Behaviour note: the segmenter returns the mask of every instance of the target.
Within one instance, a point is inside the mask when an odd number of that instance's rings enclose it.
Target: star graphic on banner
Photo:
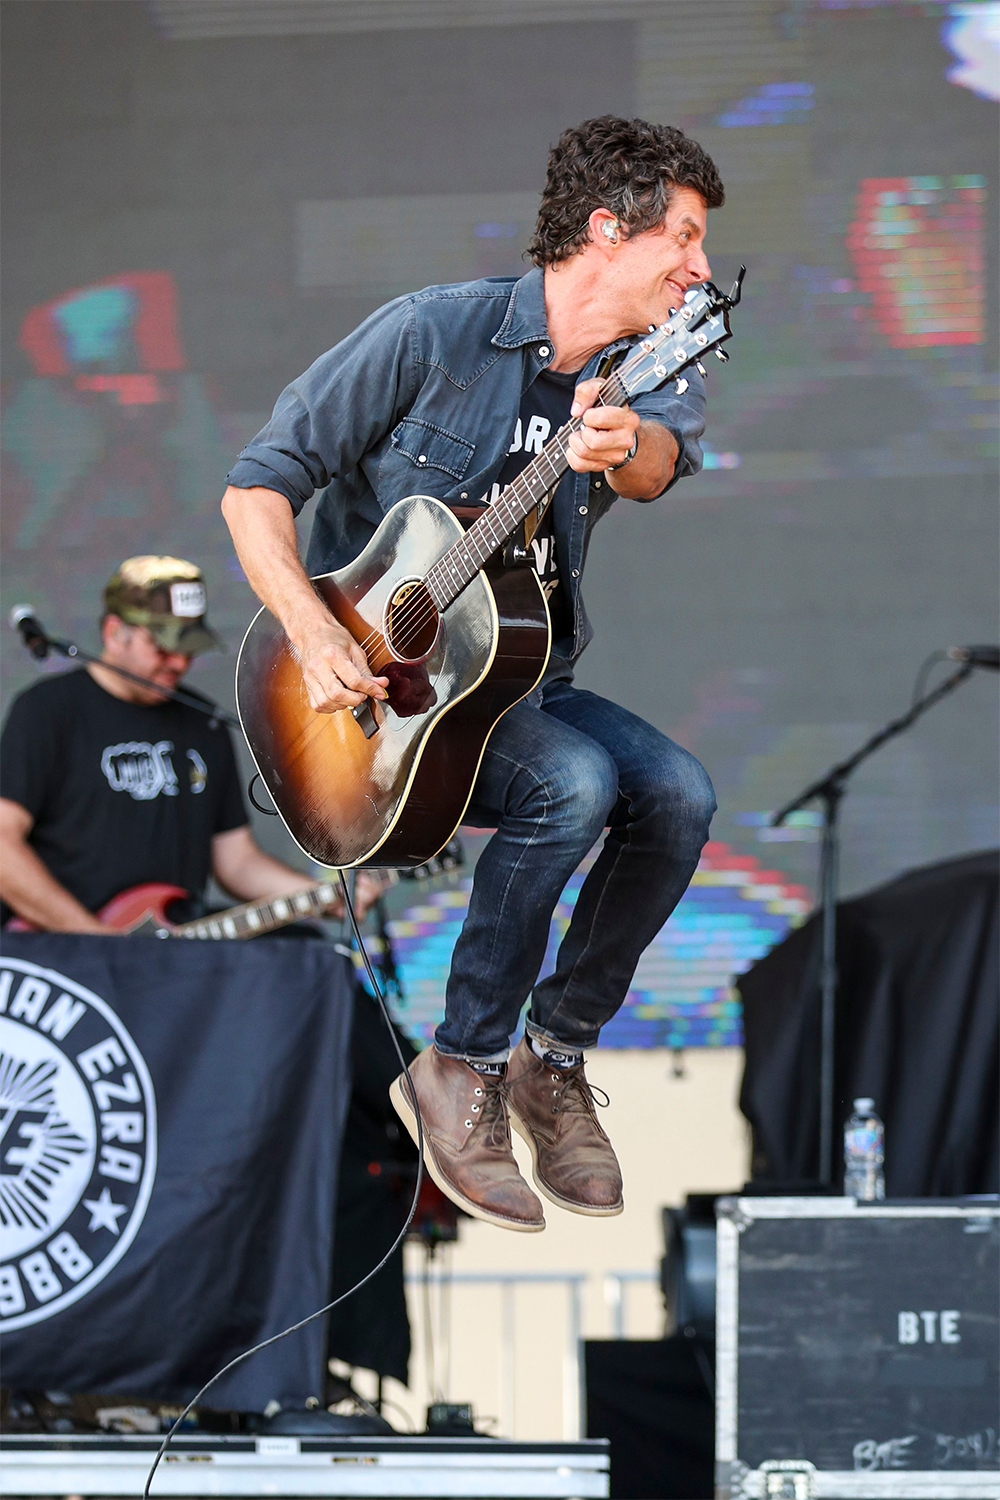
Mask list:
[[[117,1205],[112,1201],[108,1187],[106,1185],[96,1200],[83,1200],[83,1206],[90,1211],[91,1217],[89,1227],[90,1233],[102,1227],[109,1230],[116,1236],[119,1232],[117,1220],[119,1216],[128,1211],[125,1205]]]

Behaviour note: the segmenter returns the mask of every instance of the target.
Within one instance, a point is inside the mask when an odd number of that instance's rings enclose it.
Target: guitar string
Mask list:
[[[562,477],[566,469],[556,467],[552,455],[557,451],[562,459],[566,457],[568,437],[584,425],[581,419],[575,419],[559,431],[531,467],[537,469],[543,457],[553,471],[546,491],[536,497],[530,491],[531,479],[525,480],[526,471],[511,482],[493,506],[486,507],[469,532],[482,525],[481,538],[470,539],[469,533],[460,539],[435,563],[414,593],[418,596],[408,610],[401,609],[402,622],[392,633],[392,642],[401,655],[441,610],[435,603],[427,580],[434,571],[444,568],[453,573],[460,586],[452,598],[464,589],[489,558],[507,542],[518,522],[508,529],[507,520],[501,520],[502,533],[500,537],[488,536],[496,543],[477,560],[476,553],[493,527],[501,508],[514,502],[530,501],[526,515]],[[359,644],[367,653],[380,643],[390,662],[393,658],[392,648],[386,645],[384,633],[375,628]],[[518,492],[518,484],[529,486],[527,495]],[[378,660],[374,657],[369,663],[378,671]],[[465,576],[470,562],[474,564],[472,572]]]
[[[437,606],[428,579],[432,568],[414,590],[412,602],[408,600],[394,615],[392,633],[387,639],[385,633],[376,627],[359,644],[369,657],[370,663],[376,670],[383,652],[388,660],[393,660],[393,648],[401,657],[419,635],[447,606]],[[483,513],[487,523],[480,536],[470,542],[462,537],[464,556],[451,560],[447,552],[433,567],[440,569],[443,562],[460,585],[453,598],[468,584],[489,558],[503,546],[511,533],[503,522],[504,533],[478,561],[475,556],[488,532],[493,532],[497,515],[485,516],[485,508]],[[508,494],[507,504],[521,496]],[[470,562],[474,564],[473,571],[465,578]],[[378,658],[370,655],[374,647],[378,652]],[[502,495],[497,504],[502,505],[505,499]],[[508,486],[505,495],[514,487]]]
[[[443,613],[443,608],[436,605],[425,577],[413,592],[416,597],[406,612],[399,611],[388,643],[384,632],[376,628],[363,640],[358,643],[369,658],[369,666],[377,672],[380,665],[385,664],[405,655],[406,650],[435,618]],[[471,551],[461,559],[461,573],[454,562],[449,562],[448,567],[455,575],[460,587],[448,602],[450,604],[482,568],[485,562],[508,541],[509,532],[477,563]],[[467,579],[463,575],[470,561],[476,563]],[[446,553],[434,566],[438,568],[447,557]]]
[[[428,576],[445,565],[460,581],[460,591],[482,567],[486,560],[505,543],[511,533],[501,521],[504,529],[496,544],[475,566],[473,573],[467,578],[462,577],[469,560],[475,561],[474,555],[470,555],[469,533],[459,539],[428,571]],[[631,393],[626,389],[625,378],[647,360],[651,351],[640,348],[604,381],[598,395],[598,401],[605,405],[628,406]],[[416,601],[408,611],[401,607],[403,629],[394,640],[400,652],[440,611],[431,599],[429,610],[424,600]],[[552,481],[557,482],[566,470],[556,469],[551,454],[556,451],[565,459],[569,437],[585,425],[582,415],[565,423],[529,468],[537,470],[543,458],[553,470]],[[531,470],[526,470],[515,478],[495,503],[497,511],[504,505],[504,497],[513,491],[511,498],[522,503],[529,497],[532,504],[537,503],[534,497],[518,494],[517,486],[532,482],[524,478]],[[374,628],[366,638],[358,643],[366,652],[384,636],[380,630]],[[488,522],[491,529],[495,514],[494,507],[487,507],[469,532]],[[421,581],[425,595],[430,593],[426,578]],[[415,608],[421,613],[414,619],[408,618]],[[606,400],[610,395],[625,398],[612,402]],[[678,374],[683,365],[673,372]]]
[[[447,582],[460,584],[448,604],[468,585],[490,557],[506,543],[519,521],[509,528],[510,515],[500,520],[502,534],[498,539],[493,530],[501,507],[530,502],[526,513],[544,498],[544,493],[536,497],[531,490],[532,480],[520,475],[507,488],[495,504],[497,508],[488,507],[470,530],[481,527],[479,534],[471,539],[468,534],[460,539],[436,562],[414,592],[413,603],[407,601],[398,612],[389,645],[382,630],[374,629],[359,644],[369,657],[369,667],[376,672],[394,658],[393,648],[400,657],[442,610],[435,602],[429,580],[435,571],[439,576],[450,571],[455,577]],[[562,428],[532,466],[538,479],[544,478],[537,471],[543,458],[552,469],[548,490],[563,477],[565,467],[557,467],[552,454],[566,458],[569,437],[584,424],[578,420]],[[482,550],[482,543],[487,540],[496,543],[488,550]],[[528,487],[527,494],[523,493],[525,483]],[[374,647],[378,655],[370,655]]]
[[[470,542],[466,535],[435,563],[414,593],[414,599],[407,609],[399,610],[388,644],[382,631],[375,629],[359,644],[369,657],[369,665],[377,672],[384,656],[386,664],[394,658],[394,652],[402,657],[422,631],[463,591],[485,564],[508,540],[519,521],[508,529],[507,520],[501,521],[503,533],[498,539],[492,535],[496,514],[486,514],[475,523],[485,522],[481,533]],[[429,578],[436,570],[439,574],[452,572],[452,580],[441,579],[451,587],[457,582],[459,586],[442,608],[435,603]],[[544,497],[518,494],[514,482],[507,490],[512,492],[506,502],[530,500],[528,511]],[[553,470],[552,482],[556,484],[566,470],[557,470],[549,454],[544,454]],[[496,541],[488,550],[482,550],[482,541]],[[560,443],[556,450],[565,458],[566,448]],[[377,656],[369,655],[373,648],[378,650]],[[496,505],[505,504],[503,495]]]
[[[566,457],[568,438],[585,425],[582,414],[563,425],[530,466],[510,483],[493,506],[487,507],[467,534],[456,541],[428,571],[428,575],[422,580],[424,594],[431,594],[426,581],[434,571],[448,568],[459,582],[459,592],[466,586],[494,552],[507,541],[518,521],[509,529],[506,521],[501,520],[502,534],[491,538],[496,544],[477,561],[471,549],[477,539],[470,544],[470,535],[481,527],[484,536],[487,524],[492,531],[493,523],[505,503],[529,501],[529,509],[543,497],[531,495],[529,474],[531,469],[538,470],[543,458],[553,470],[546,491],[561,479],[565,469],[556,467],[551,454],[558,452],[561,459]],[[648,358],[648,351],[640,351],[627,360],[604,381],[596,399],[603,405],[628,406],[630,396],[623,379]],[[407,608],[401,606],[402,622],[405,632],[396,637],[397,647],[410,642],[440,610],[431,597],[430,609],[422,599]],[[380,630],[374,629],[358,644],[366,651],[384,635]],[[474,563],[473,573],[463,576],[470,560]],[[527,496],[517,491],[526,483],[529,487]],[[415,608],[421,612],[414,619],[409,618]],[[620,400],[612,402],[606,399],[616,395]]]
[[[628,405],[631,393],[626,389],[625,378],[634,373],[635,369],[646,361],[651,351],[640,348],[606,379],[598,395],[598,401],[606,405]],[[506,529],[494,548],[486,554],[466,579],[463,574],[469,560],[469,534],[460,539],[428,571],[427,577],[444,565],[453,572],[460,581],[459,593],[471,580],[492,553],[505,543],[511,533]],[[530,467],[536,469],[543,458],[553,467],[553,481],[558,482],[565,470],[556,470],[550,455],[552,451],[558,451],[565,458],[567,438],[585,425],[581,415],[563,426]],[[400,652],[440,611],[431,598],[430,609],[422,600],[410,607],[417,608],[422,612],[413,620],[404,615],[405,634],[401,632],[394,641]],[[526,470],[516,478],[495,503],[497,507],[503,506],[505,494],[514,490],[514,498],[523,502],[524,497],[517,494],[517,486],[530,470]],[[674,378],[701,353],[707,352],[709,341],[706,337],[704,344],[698,344],[698,350],[672,372]],[[379,630],[374,630],[360,644],[365,651],[383,635]],[[493,507],[488,507],[469,531],[473,531],[489,518],[491,526]],[[612,402],[605,400],[608,395],[616,395],[625,399]],[[665,359],[673,357],[658,350],[658,358]],[[429,594],[425,577],[423,593]],[[460,560],[457,567],[453,558],[457,555]],[[684,331],[692,331],[689,323]],[[391,648],[387,659],[392,660]],[[672,353],[676,358],[676,348]]]
[[[501,521],[504,531],[493,547],[477,563],[469,541],[469,533],[458,540],[428,571],[428,578],[435,569],[440,569],[444,563],[461,582],[460,592],[481,569],[484,564],[509,538],[512,533],[506,529],[506,523]],[[402,630],[393,632],[393,641],[400,654],[441,610],[435,605],[426,577],[420,581],[422,588],[414,590],[414,594],[420,593],[424,596],[415,602],[404,615],[402,607],[399,613],[403,615]],[[584,425],[581,419],[575,419],[564,425],[533,463],[531,467],[536,469],[543,457],[554,471],[549,484],[549,489],[563,477],[565,469],[557,470],[549,450],[558,451],[561,457],[565,458],[567,438]],[[529,512],[532,506],[538,503],[545,496],[533,497],[529,491],[527,496],[518,493],[517,486],[526,482],[530,485],[531,481],[525,481],[523,473],[507,486],[494,506],[484,507],[483,515],[479,517],[471,530],[485,522],[489,524],[490,530],[507,496],[507,506],[514,500],[523,503],[525,499],[530,499]],[[387,647],[383,632],[376,628],[358,644],[367,653],[380,642],[388,654],[388,659],[393,660],[391,648]],[[475,566],[468,578],[462,578],[469,561],[475,562]],[[459,552],[458,562],[450,560],[452,552]],[[414,618],[409,618],[414,610],[418,611]],[[611,387],[614,382],[608,381],[605,386]],[[603,388],[598,398],[603,400]],[[426,598],[431,600],[428,608]],[[460,566],[463,572],[457,571]],[[460,555],[464,551],[466,556]]]
[[[445,565],[452,571],[456,571],[456,561],[448,561],[454,552],[466,551],[467,557],[461,557],[459,565],[464,566],[469,559],[474,560],[471,547],[477,545],[477,538],[470,544],[470,537],[477,527],[483,526],[484,536],[486,522],[492,530],[493,523],[504,506],[516,501],[522,503],[529,498],[533,506],[537,501],[530,493],[530,481],[525,479],[528,469],[522,474],[517,476],[505,489],[494,505],[486,507],[469,532],[455,542],[428,571],[428,575]],[[407,611],[404,603],[399,612],[403,617],[401,623],[406,633],[393,634],[398,646],[413,639],[416,633],[431,620],[436,612],[440,612],[431,598],[431,608],[427,608],[426,604],[422,598]],[[553,469],[553,481],[562,477],[563,470],[557,471],[548,450],[559,451],[561,457],[565,457],[568,437],[582,425],[582,419],[576,418],[562,427],[530,467],[536,469],[544,457]],[[506,530],[505,522],[500,520],[504,530],[491,549],[475,567],[475,572],[479,571],[486,560],[505,543],[511,533]],[[359,645],[365,650],[382,636],[382,632],[375,628]],[[423,594],[430,595],[426,576],[421,582]],[[519,487],[529,486],[527,496],[517,492]],[[415,607],[421,612],[415,619],[408,618]]]
[[[401,656],[420,633],[442,610],[435,603],[425,577],[413,592],[416,597],[408,608],[401,607],[397,614],[391,637],[392,647],[388,644],[384,632],[377,627],[357,643],[369,658],[369,666],[377,672],[383,653],[387,662],[395,660],[392,645]],[[462,589],[467,585],[491,555],[504,545],[510,532],[497,541],[495,546],[476,565],[469,577],[462,582]],[[475,558],[470,549],[468,557],[461,560],[463,565]],[[454,562],[449,562],[448,566],[461,579]],[[448,556],[447,552],[434,566],[439,568]],[[491,527],[494,517],[490,516]],[[373,650],[379,654],[373,656]]]
[[[402,617],[399,630],[393,632],[393,643],[400,654],[441,611],[435,604],[427,580],[435,571],[450,570],[460,583],[459,593],[463,590],[492,554],[508,540],[510,534],[507,530],[492,550],[484,555],[467,578],[463,576],[469,562],[475,562],[475,555],[470,546],[470,535],[466,534],[450,547],[421,580],[412,603],[405,601],[399,612]],[[642,350],[628,360],[606,380],[598,394],[600,403],[628,406],[629,398],[624,379],[649,357],[650,351]],[[581,415],[563,426],[530,467],[537,471],[543,459],[551,466],[555,483],[562,477],[566,469],[557,470],[552,458],[553,451],[565,459],[569,437],[585,425]],[[378,653],[368,661],[370,669],[377,672],[380,664],[386,665],[394,659],[393,651],[381,630],[375,627],[359,644],[366,654],[375,649]],[[531,498],[530,490],[527,497],[517,492],[518,483],[524,484],[527,470],[508,486],[495,504],[498,509],[503,506],[505,495],[512,492],[506,504]],[[488,521],[491,529],[495,515],[493,506],[485,508],[469,532],[474,532]],[[672,372],[675,377],[699,355],[695,354]],[[608,402],[605,398],[609,395],[625,396],[625,401]],[[707,352],[708,339],[698,346],[698,353]]]
[[[641,343],[636,352],[606,379],[598,395],[598,400],[604,404],[628,405],[631,393],[626,388],[626,378],[632,375],[638,366],[642,365],[653,351],[649,348],[642,349]],[[443,564],[454,573],[460,582],[460,588],[464,588],[471,579],[463,576],[469,560],[469,539],[467,535],[452,546],[428,573],[440,572]],[[531,467],[536,469],[543,458],[553,467],[553,479],[558,480],[564,471],[557,471],[551,459],[551,451],[559,450],[561,456],[565,458],[567,437],[585,425],[582,416],[565,424]],[[403,641],[411,641],[417,632],[432,618],[436,607],[432,597],[430,610],[421,602],[422,617],[417,621],[404,619],[404,624],[409,626],[408,634],[399,636],[397,643],[402,649]],[[707,352],[710,340],[706,334],[699,340],[696,334],[697,351],[681,364],[676,366],[673,372],[674,378],[701,353]],[[676,345],[669,355],[660,349],[656,351],[659,359],[676,361],[677,352]],[[516,492],[518,481],[524,481],[524,475],[520,475],[508,488],[515,491],[514,498],[524,501]],[[492,550],[474,568],[478,572],[486,560],[492,554]],[[610,403],[605,399],[610,394],[624,399]],[[688,319],[684,332],[691,334],[692,326]],[[497,543],[498,548],[509,534],[505,529],[504,535]],[[372,632],[364,644],[371,642],[378,633]],[[496,505],[503,505],[502,495]],[[478,520],[473,532],[482,522]],[[429,592],[424,578],[425,592]],[[677,330],[671,330],[676,339]],[[418,606],[414,603],[410,612]],[[456,566],[456,557],[460,560]],[[467,555],[462,556],[463,549]]]

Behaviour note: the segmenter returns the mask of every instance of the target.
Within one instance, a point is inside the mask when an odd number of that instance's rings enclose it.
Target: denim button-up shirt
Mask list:
[[[283,391],[265,428],[243,449],[227,479],[236,487],[262,486],[285,494],[295,514],[321,489],[305,567],[313,575],[340,569],[360,553],[391,506],[409,494],[430,494],[453,506],[473,504],[487,493],[506,460],[523,392],[553,359],[545,313],[542,270],[535,268],[520,278],[495,278],[430,288],[396,299],[377,311]],[[603,475],[571,472],[559,485],[552,507],[561,581],[571,605],[574,638],[554,643],[554,652],[568,663],[576,660],[593,635],[581,598],[580,583],[593,527],[618,498]],[[693,367],[687,371],[688,389],[679,396],[673,383],[636,397],[632,405],[642,419],[662,422],[674,436],[680,450],[671,483],[700,470],[705,401],[703,381]],[[593,377],[605,357],[634,343],[622,338],[588,361],[580,379]]]

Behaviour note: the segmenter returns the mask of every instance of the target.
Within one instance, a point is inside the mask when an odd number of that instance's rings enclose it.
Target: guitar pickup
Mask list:
[[[366,739],[370,739],[377,732],[378,724],[369,698],[365,698],[364,702],[351,709],[352,715],[362,729]]]

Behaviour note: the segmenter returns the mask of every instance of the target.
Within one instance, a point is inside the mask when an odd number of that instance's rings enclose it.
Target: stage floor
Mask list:
[[[431,1497],[606,1497],[609,1493],[609,1454],[606,1440],[552,1443],[522,1443],[484,1438],[438,1439],[421,1437],[371,1438],[180,1436],[174,1439],[153,1480],[152,1496],[368,1496]],[[5,1495],[139,1496],[161,1439],[147,1436],[7,1435],[0,1437],[0,1487]]]

